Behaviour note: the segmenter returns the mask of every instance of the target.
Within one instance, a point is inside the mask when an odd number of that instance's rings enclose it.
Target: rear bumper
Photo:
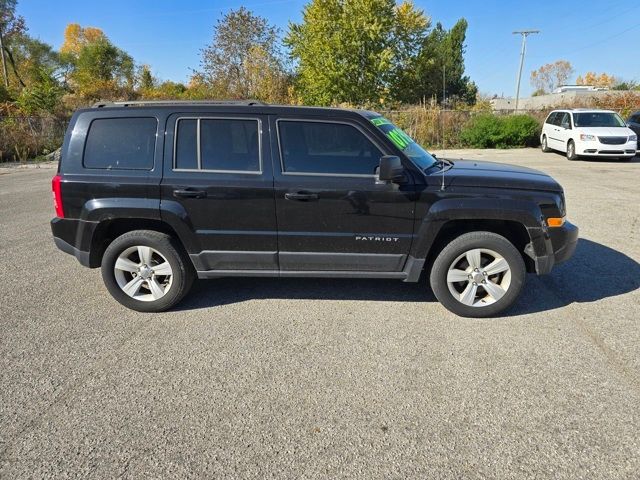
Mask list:
[[[74,256],[82,265],[86,267],[90,267],[90,253],[85,251],[80,250],[71,245],[62,239],[54,236],[54,241],[57,247],[64,252]]]
[[[562,263],[569,259],[574,253],[577,246],[579,231],[578,227],[566,221],[563,226],[559,228],[549,228],[546,243],[547,254],[540,256],[532,256],[535,263],[536,271],[539,275],[550,273],[554,266]]]
[[[56,217],[51,222],[51,228],[55,244],[58,248],[64,252],[74,256],[82,265],[91,268],[96,267],[96,260],[91,258],[91,242],[97,223],[84,221],[75,219],[64,219]]]

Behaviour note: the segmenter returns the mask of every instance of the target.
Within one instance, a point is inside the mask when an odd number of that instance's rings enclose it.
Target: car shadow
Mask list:
[[[174,309],[178,311],[214,307],[256,299],[335,300],[359,301],[406,302],[418,303],[437,302],[423,278],[419,283],[406,283],[396,280],[296,278],[256,278],[244,277],[197,281],[189,295]],[[599,300],[624,294],[640,288],[640,264],[622,253],[593,241],[580,239],[573,257],[566,263],[555,267],[551,274],[544,276],[528,275],[524,290],[516,303],[505,315],[510,316],[541,312],[556,309],[574,303],[594,302]]]

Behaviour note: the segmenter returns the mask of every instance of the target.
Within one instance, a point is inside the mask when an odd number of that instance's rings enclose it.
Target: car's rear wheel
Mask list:
[[[127,233],[117,238],[107,247],[102,259],[102,277],[109,292],[118,302],[131,309],[144,312],[158,312],[166,310],[178,303],[190,289],[194,279],[193,268],[170,236],[156,231],[139,230]]]
[[[472,232],[463,235],[448,244],[439,254],[434,262],[430,277],[431,287],[437,299],[451,312],[464,317],[488,317],[493,316],[510,307],[516,300],[524,283],[526,271],[522,256],[509,240],[499,235],[489,232]]]
[[[541,146],[541,148],[542,152],[546,153],[551,151],[552,150],[548,147],[548,143],[546,135],[544,135],[542,139]]]
[[[567,159],[573,161],[578,159],[578,155],[576,154],[576,150],[575,143],[573,140],[569,140],[569,141],[567,145],[567,151],[566,153]]]

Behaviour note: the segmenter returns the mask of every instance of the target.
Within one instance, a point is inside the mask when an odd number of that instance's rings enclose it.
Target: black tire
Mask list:
[[[541,146],[541,150],[543,153],[547,153],[551,151],[551,150],[548,146],[547,138],[545,134],[542,139]]]
[[[513,305],[520,293],[524,284],[526,272],[525,264],[521,255],[511,242],[496,233],[479,231],[464,234],[454,240],[444,247],[435,260],[430,275],[430,285],[436,297],[443,306],[455,314],[464,317],[484,318],[494,316]],[[489,250],[498,254],[507,262],[510,272],[510,282],[503,296],[496,301],[487,305],[475,306],[465,304],[451,292],[447,280],[449,269],[456,260],[470,250],[475,249]],[[477,287],[479,303],[482,295],[489,295],[481,285]],[[465,282],[453,285],[462,289]],[[487,262],[486,258],[480,259]]]
[[[120,303],[128,308],[142,312],[159,312],[167,310],[176,305],[189,291],[195,278],[195,274],[192,264],[172,237],[166,234],[149,230],[136,230],[124,234],[112,241],[104,253],[101,266],[103,280],[109,293]],[[137,246],[150,247],[160,254],[170,264],[172,277],[170,285],[164,294],[156,300],[144,301],[136,299],[125,293],[119,284],[114,269],[119,256],[128,249],[132,249]],[[167,277],[156,277],[161,279]]]
[[[566,156],[568,160],[573,161],[578,160],[579,158],[575,151],[575,143],[573,140],[569,140],[567,144],[567,149]]]

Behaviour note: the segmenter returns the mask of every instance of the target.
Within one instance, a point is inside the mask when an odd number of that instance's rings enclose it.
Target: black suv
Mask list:
[[[572,255],[577,241],[578,229],[566,221],[563,188],[547,175],[531,169],[486,162],[437,159],[381,115],[371,111],[267,105],[257,102],[133,102],[100,104],[73,114],[64,142],[60,164],[53,182],[56,216],[51,223],[55,244],[88,267],[101,267],[106,288],[121,304],[139,311],[155,312],[169,309],[184,297],[196,277],[203,279],[231,276],[287,277],[382,278],[416,282],[426,272],[435,295],[446,308],[459,315],[474,317],[492,316],[513,304],[522,289],[526,272],[545,274]]]

